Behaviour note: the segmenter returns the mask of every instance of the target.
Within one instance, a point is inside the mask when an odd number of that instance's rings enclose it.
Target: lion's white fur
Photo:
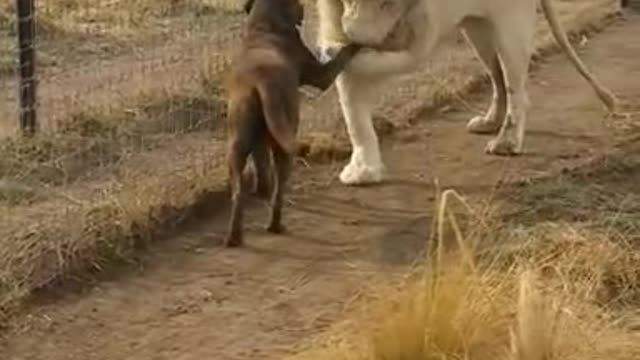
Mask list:
[[[339,176],[344,184],[357,184],[379,182],[384,176],[384,167],[371,117],[378,90],[389,77],[412,71],[430,55],[443,39],[458,29],[462,31],[491,76],[493,87],[493,99],[485,115],[471,119],[467,125],[468,131],[476,133],[498,133],[487,145],[486,152],[499,155],[517,154],[523,152],[526,116],[529,105],[526,84],[537,18],[536,8],[539,2],[557,40],[579,71],[592,86],[610,111],[615,105],[615,99],[609,90],[601,86],[576,55],[558,21],[550,0],[317,0],[320,22],[318,42],[323,59],[328,59],[339,48],[351,42],[367,45],[351,62],[336,81],[340,102],[353,150],[350,162]],[[407,44],[387,46],[389,41],[397,41],[398,37]],[[407,33],[393,37],[398,30]]]

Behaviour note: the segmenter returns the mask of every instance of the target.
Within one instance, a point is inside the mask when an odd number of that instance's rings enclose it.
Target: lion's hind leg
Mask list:
[[[496,47],[496,42],[494,36],[494,30],[490,23],[483,19],[468,19],[462,25],[462,32],[470,44],[474,49],[478,58],[484,66],[490,77],[492,85],[492,98],[490,106],[485,114],[473,117],[467,124],[467,130],[472,133],[481,134],[497,134],[506,115],[507,105],[507,95],[505,79]]]
[[[524,140],[529,102],[526,86],[528,75],[528,70],[533,48],[533,39],[535,32],[535,3],[531,8],[525,7],[515,7],[509,17],[502,17],[494,22],[498,52],[503,65],[507,88],[507,113],[497,136],[487,144],[485,151],[490,154],[507,156],[522,154],[524,147]]]

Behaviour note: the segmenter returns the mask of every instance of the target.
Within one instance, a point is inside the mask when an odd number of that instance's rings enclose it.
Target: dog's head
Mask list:
[[[302,24],[304,17],[304,9],[299,0],[246,0],[243,8],[246,13],[250,15],[250,21],[255,21],[262,22],[267,21],[272,25],[274,25],[280,28],[285,27],[291,28]]]

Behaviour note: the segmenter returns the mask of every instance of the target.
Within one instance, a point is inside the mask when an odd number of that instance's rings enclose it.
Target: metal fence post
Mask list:
[[[25,135],[33,135],[37,129],[36,110],[36,102],[35,51],[35,40],[36,35],[35,22],[35,0],[16,0],[18,32],[19,64],[20,110],[20,128]]]

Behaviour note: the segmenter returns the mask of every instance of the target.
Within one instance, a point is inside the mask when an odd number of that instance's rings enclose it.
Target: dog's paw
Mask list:
[[[240,234],[230,234],[225,238],[224,243],[225,246],[230,248],[239,247],[243,245],[243,236]]]
[[[270,223],[266,228],[266,229],[269,233],[276,234],[282,234],[286,232],[287,230],[285,226],[280,223]]]

